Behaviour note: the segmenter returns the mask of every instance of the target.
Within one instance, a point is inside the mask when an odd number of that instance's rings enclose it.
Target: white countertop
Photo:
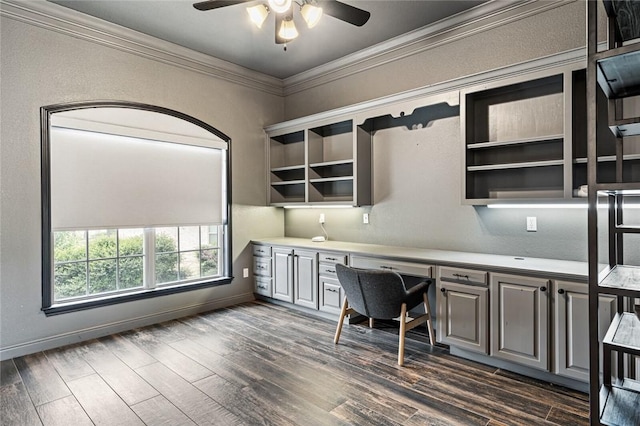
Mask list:
[[[552,279],[563,279],[584,282],[588,281],[588,262],[582,262],[540,258],[511,256],[453,251],[391,246],[335,241],[313,242],[309,239],[281,237],[252,240],[253,243],[276,246],[286,246],[323,251],[337,251],[357,255],[362,255],[399,260],[406,260],[437,265],[454,266],[485,271],[514,273]]]

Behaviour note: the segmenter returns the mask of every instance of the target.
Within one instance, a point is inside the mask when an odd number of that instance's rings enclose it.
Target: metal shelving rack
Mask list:
[[[606,50],[598,51],[598,2],[587,0],[587,43],[588,51],[587,74],[587,116],[589,208],[588,219],[589,267],[590,410],[591,425],[640,425],[640,381],[635,379],[634,356],[640,356],[640,319],[631,309],[636,298],[640,298],[640,267],[625,264],[623,240],[626,234],[640,233],[640,226],[626,225],[623,217],[625,201],[632,197],[640,197],[640,178],[637,171],[640,165],[629,166],[629,156],[625,157],[625,143],[630,137],[640,135],[640,117],[625,117],[622,110],[624,98],[640,96],[640,2],[614,1],[603,1],[607,17],[608,45]],[[607,108],[609,119],[608,126],[616,137],[615,182],[603,183],[598,174],[598,147],[597,117],[599,108]],[[608,240],[608,267],[603,270],[598,253],[598,197],[608,197],[608,224],[606,232]],[[617,296],[617,313],[601,343],[598,334],[598,302],[600,293]],[[598,105],[597,96],[599,89],[607,96],[606,105]],[[602,352],[602,372],[600,361]]]

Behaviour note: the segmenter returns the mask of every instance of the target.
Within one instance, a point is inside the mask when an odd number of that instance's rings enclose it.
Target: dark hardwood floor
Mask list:
[[[270,304],[256,302],[168,322],[70,346],[1,362],[1,425],[139,425],[230,425],[251,424],[274,425],[572,425],[588,425],[588,399],[587,395],[451,356],[446,349],[430,347],[422,336],[407,341],[405,367],[397,367],[397,335],[387,326],[373,330],[363,325],[345,325],[339,346],[332,343],[335,323]]]

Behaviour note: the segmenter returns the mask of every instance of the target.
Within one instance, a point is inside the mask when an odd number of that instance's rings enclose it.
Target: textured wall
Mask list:
[[[515,209],[501,210],[461,205],[462,147],[459,117],[436,121],[431,127],[414,131],[398,128],[377,132],[373,138],[374,176],[374,203],[372,207],[343,210],[288,210],[285,214],[285,232],[288,237],[308,237],[321,234],[317,219],[320,212],[326,213],[326,227],[331,238],[340,240],[477,252],[587,261],[587,237],[586,210]],[[287,97],[286,108],[288,117],[312,113],[505,66],[583,46],[585,41],[584,2],[571,2],[554,9],[507,24],[347,78]],[[538,232],[525,232],[526,216],[538,217]],[[362,224],[362,212],[370,212],[371,225]]]
[[[150,60],[3,17],[1,23],[0,69],[1,75],[1,148],[0,285],[0,348],[4,357],[30,350],[29,343],[41,343],[44,347],[56,342],[80,340],[111,329],[126,328],[130,320],[151,321],[157,315],[180,316],[207,303],[228,303],[253,297],[251,279],[236,278],[231,285],[46,318],[41,311],[41,275],[40,135],[39,110],[41,106],[71,101],[110,99],[161,105],[191,115],[217,128],[232,138],[233,240],[234,275],[242,278],[242,267],[251,267],[251,255],[247,244],[251,238],[283,235],[283,215],[280,210],[263,206],[266,198],[264,180],[265,171],[264,124],[282,120],[283,102],[280,98],[177,67]]]
[[[462,145],[460,141],[459,117],[438,120],[430,127],[417,130],[398,128],[377,132],[373,139],[373,174],[374,206],[352,209],[290,209],[285,212],[285,231],[287,236],[308,237],[322,234],[318,222],[318,213],[325,213],[327,230],[331,239],[382,244],[501,254],[577,260],[586,260],[587,252],[586,210],[554,209],[494,209],[461,205]],[[525,225],[527,216],[536,216],[538,220],[538,232],[526,232]],[[366,212],[370,213],[370,225],[362,224],[362,215]]]
[[[529,60],[576,48],[585,45],[585,3],[571,2],[551,10],[435,47],[415,55],[398,60],[316,87],[287,96],[285,106],[286,119],[291,119],[400,92]]]

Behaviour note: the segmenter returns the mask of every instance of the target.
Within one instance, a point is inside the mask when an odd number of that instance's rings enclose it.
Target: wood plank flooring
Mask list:
[[[336,323],[267,303],[253,302],[2,362],[0,391],[1,397],[0,424],[5,425],[285,425],[487,425],[588,425],[588,395],[452,356],[445,349],[428,345],[424,336],[417,333],[407,340],[405,367],[397,367],[397,332],[385,324],[371,330],[365,325],[345,325],[339,345],[332,344]]]

